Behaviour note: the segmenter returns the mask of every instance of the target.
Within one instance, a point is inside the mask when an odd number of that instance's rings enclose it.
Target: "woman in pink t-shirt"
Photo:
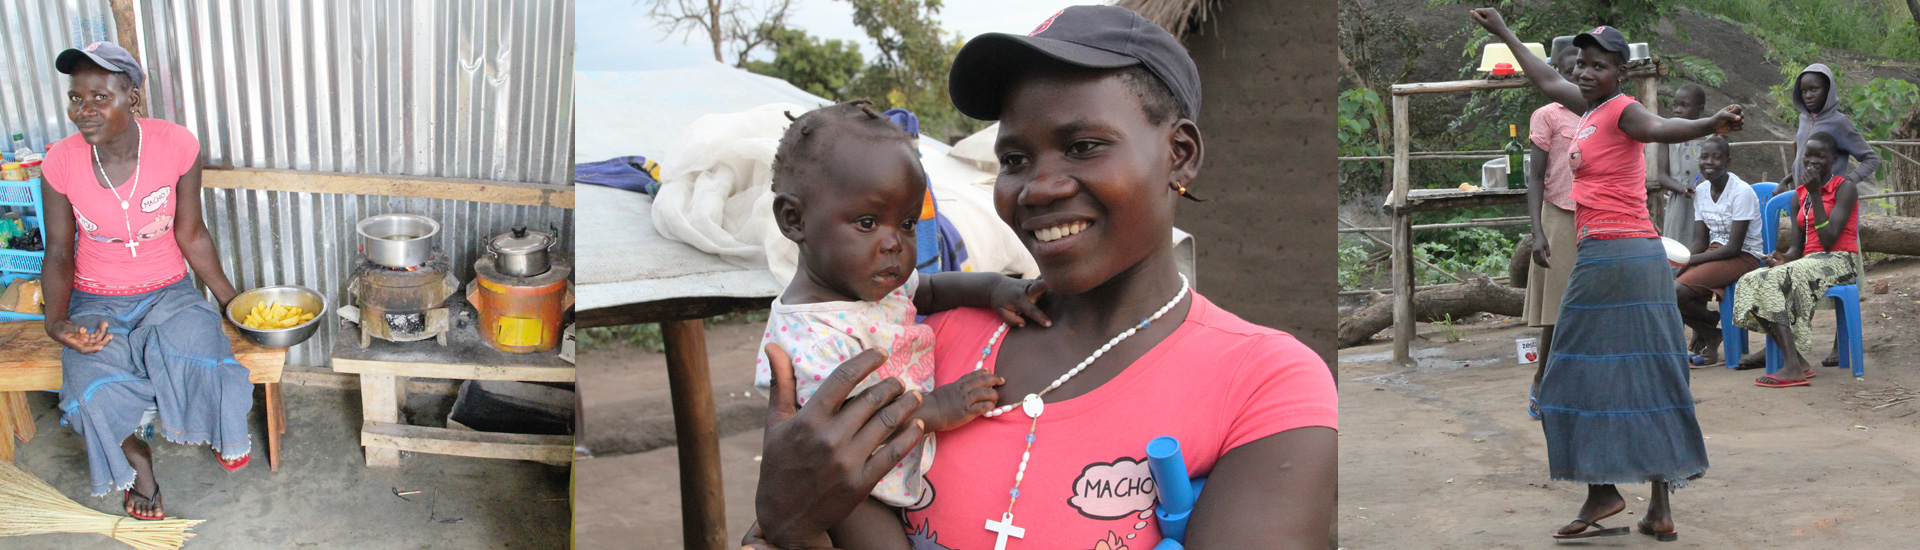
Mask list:
[[[1650,481],[1653,493],[1638,530],[1662,541],[1677,540],[1668,499],[1670,490],[1704,474],[1708,463],[1688,384],[1688,361],[1683,323],[1673,298],[1673,275],[1646,207],[1644,143],[1674,143],[1740,129],[1740,106],[1728,106],[1711,118],[1691,120],[1661,118],[1619,90],[1627,78],[1627,43],[1619,31],[1605,25],[1576,36],[1573,43],[1581,52],[1571,83],[1526,49],[1493,8],[1471,10],[1473,19],[1515,52],[1528,80],[1550,98],[1582,116],[1567,157],[1574,175],[1575,223],[1579,241],[1572,259],[1553,249],[1552,262],[1572,260],[1574,265],[1555,328],[1554,352],[1540,382],[1538,404],[1546,438],[1551,479],[1588,483],[1588,498],[1574,520],[1555,533],[1556,540],[1627,534],[1628,528],[1605,528],[1597,522],[1625,510],[1626,502],[1614,485]]]
[[[55,68],[71,76],[67,114],[79,132],[50,145],[43,168],[47,240],[45,264],[46,333],[63,345],[62,423],[80,434],[87,447],[94,496],[125,489],[124,508],[135,519],[159,519],[165,515],[149,446],[135,433],[151,411],[157,420],[155,432],[176,443],[211,445],[215,459],[231,471],[246,466],[250,450],[247,416],[253,400],[247,369],[235,360],[217,308],[187,279],[189,268],[222,307],[237,295],[221,268],[201,213],[199,143],[185,128],[163,120],[139,118],[135,110],[141,104],[143,73],[130,54],[115,44],[100,42],[59,54]]]
[[[879,365],[873,351],[842,364],[805,407],[793,407],[791,372],[776,347],[767,350],[777,369],[755,509],[768,546],[783,548],[1153,548],[1163,536],[1153,514],[1158,489],[1147,471],[1145,446],[1157,435],[1179,438],[1189,473],[1208,478],[1185,535],[1189,546],[1204,548],[1323,548],[1327,545],[1335,492],[1337,395],[1325,362],[1288,334],[1247,323],[1189,290],[1174,261],[1169,237],[1176,203],[1199,172],[1202,160],[1197,69],[1173,36],[1129,10],[1112,6],[1075,6],[1050,19],[1032,36],[989,34],[975,38],[957,54],[950,82],[956,107],[971,117],[1000,120],[995,208],[1032,253],[1052,291],[1040,303],[1052,326],[1007,327],[988,311],[961,309],[934,316],[936,384],[983,368],[1003,379],[994,413],[942,434],[923,500],[903,510],[904,522],[869,525],[871,546],[826,538],[825,527],[839,523],[923,431],[902,421],[919,401],[890,379],[841,405],[853,384]]]

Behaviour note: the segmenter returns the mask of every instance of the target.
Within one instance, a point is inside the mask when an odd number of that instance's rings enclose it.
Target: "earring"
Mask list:
[[[1196,197],[1189,192],[1184,184],[1183,184],[1176,179],[1170,182],[1170,187],[1176,191],[1181,196],[1195,202],[1205,202],[1205,200]]]

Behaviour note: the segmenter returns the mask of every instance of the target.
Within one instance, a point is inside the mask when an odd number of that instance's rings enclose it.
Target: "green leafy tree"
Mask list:
[[[871,99],[882,108],[903,108],[913,111],[920,119],[923,132],[940,139],[946,139],[976,131],[985,124],[966,117],[953,108],[947,89],[947,75],[955,55],[962,44],[958,37],[940,27],[937,17],[943,5],[942,0],[846,0],[854,9],[853,20],[875,43],[877,51],[871,63],[854,83],[850,95]]]
[[[771,61],[745,61],[741,66],[752,72],[782,79],[810,93],[837,101],[848,99],[850,88],[862,73],[865,62],[856,44],[841,40],[822,40],[798,29],[767,24],[758,29],[757,34],[765,36],[775,55]]]
[[[1872,140],[1889,140],[1902,119],[1920,108],[1920,86],[1902,79],[1877,78],[1864,85],[1850,90],[1841,97],[1847,105],[1851,116],[1865,137]]]

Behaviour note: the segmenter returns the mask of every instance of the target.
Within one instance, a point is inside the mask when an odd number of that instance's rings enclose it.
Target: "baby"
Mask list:
[[[1045,291],[1045,284],[991,273],[916,273],[916,233],[928,184],[910,134],[860,100],[816,109],[795,119],[781,139],[773,166],[774,217],[781,234],[799,245],[799,262],[793,279],[773,304],[761,348],[771,343],[785,349],[792,361],[798,400],[803,405],[828,375],[843,362],[870,348],[888,352],[886,362],[854,391],[859,392],[888,377],[898,377],[908,390],[927,393],[913,419],[923,420],[927,434],[958,427],[992,408],[998,398],[995,376],[980,370],[938,389],[933,386],[933,329],[916,321],[916,315],[963,307],[994,308],[1010,325],[1024,326],[1026,318],[1050,326],[1033,301]],[[923,472],[933,463],[934,444],[932,436],[895,466],[871,494],[877,500],[896,507],[912,506],[924,496]],[[757,363],[756,384],[764,394],[771,386],[771,369],[764,350]]]

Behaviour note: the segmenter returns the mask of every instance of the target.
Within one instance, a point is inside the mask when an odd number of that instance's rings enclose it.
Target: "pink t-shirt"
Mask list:
[[[73,206],[78,235],[75,251],[74,289],[96,294],[127,295],[151,291],[183,279],[188,271],[186,262],[173,234],[177,199],[175,193],[178,180],[197,163],[201,145],[186,128],[160,119],[137,119],[141,141],[137,175],[111,189],[99,185],[93,149],[76,133],[49,146],[42,172],[49,186],[66,197]]]
[[[1569,162],[1574,178],[1573,197],[1577,203],[1576,224],[1581,238],[1624,238],[1635,237],[1656,238],[1658,234],[1649,218],[1646,202],[1644,143],[1635,140],[1618,128],[1620,118],[1628,105],[1638,102],[1627,94],[1618,94],[1592,110],[1582,119],[1569,152]]]
[[[1171,336],[1106,384],[1085,395],[1044,405],[1011,523],[1026,530],[1023,538],[1009,540],[1008,548],[1086,549],[1092,547],[1150,549],[1162,538],[1152,514],[1156,489],[1146,464],[1145,445],[1158,435],[1178,438],[1189,472],[1204,477],[1227,450],[1281,432],[1310,425],[1337,428],[1337,394],[1331,372],[1318,356],[1287,333],[1247,323],[1195,294],[1189,315]],[[959,428],[939,433],[940,451],[927,475],[927,497],[907,511],[914,548],[992,549],[996,538],[984,522],[1003,519],[1032,420],[1017,409],[996,418],[979,418]],[[989,310],[959,309],[927,319],[936,331],[936,382],[944,385],[971,371],[1001,320]],[[997,344],[984,365],[991,370],[997,361]]]
[[[1573,176],[1566,158],[1575,134],[1575,129],[1581,117],[1558,103],[1550,103],[1533,112],[1530,118],[1530,140],[1547,154],[1548,161],[1543,183],[1543,200],[1568,211],[1576,210],[1576,204],[1572,196]]]

